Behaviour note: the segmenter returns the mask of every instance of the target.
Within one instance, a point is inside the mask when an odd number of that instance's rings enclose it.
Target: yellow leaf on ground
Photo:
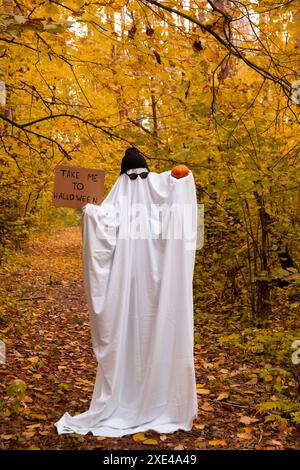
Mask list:
[[[143,444],[150,445],[157,445],[158,443],[158,441],[154,439],[145,439],[147,440],[143,441]]]
[[[209,445],[214,446],[219,446],[217,447],[221,446],[223,447],[227,446],[227,444],[224,440],[218,439],[214,439],[212,440],[208,441]]]
[[[197,389],[197,393],[201,395],[207,395],[211,393],[212,392],[208,389],[199,388],[201,389]]]
[[[34,373],[36,374],[33,374],[33,377],[37,379],[41,379],[42,377],[42,375],[38,373]]]
[[[225,392],[222,392],[222,393],[218,395],[217,400],[220,401],[225,399],[229,397],[229,393]]]
[[[213,409],[213,408],[210,404],[209,402],[204,402],[204,403],[201,407],[202,410],[205,411],[212,411]]]
[[[37,424],[28,425],[25,427],[29,430],[31,430],[39,427],[42,425],[39,423]]]
[[[133,440],[137,442],[144,441],[145,439],[145,434],[143,433],[138,433],[136,434],[135,434],[132,436]]]
[[[255,428],[247,426],[243,428],[243,432],[244,432],[248,434],[252,433]]]
[[[196,447],[200,449],[206,449],[207,444],[204,442],[196,442]]]
[[[40,448],[34,445],[31,445],[31,446],[26,449],[28,450],[42,450]]]
[[[31,362],[35,362],[39,360],[39,357],[37,356],[32,356],[34,357],[30,357],[27,359]]]
[[[103,441],[101,440],[105,440],[108,438],[104,436],[96,436],[96,440]]]
[[[29,415],[33,418],[37,419],[38,420],[47,420],[47,416],[45,414],[29,413]]]
[[[265,382],[271,382],[273,379],[272,375],[269,374],[265,376],[264,379]]]

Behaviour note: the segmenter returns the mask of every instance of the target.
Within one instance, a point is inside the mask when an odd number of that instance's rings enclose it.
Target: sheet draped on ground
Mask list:
[[[115,437],[151,430],[161,433],[171,433],[179,429],[190,430],[194,419],[197,415],[197,401],[193,352],[193,290],[192,285],[195,257],[196,240],[197,206],[193,172],[181,179],[174,178],[169,170],[159,174],[151,171],[146,179],[138,178],[132,181],[125,173],[119,176],[108,195],[100,205],[87,204],[83,207],[82,226],[84,283],[90,318],[93,349],[98,363],[95,385],[89,409],[81,414],[72,416],[67,412],[55,423],[59,434],[69,433],[88,434]]]

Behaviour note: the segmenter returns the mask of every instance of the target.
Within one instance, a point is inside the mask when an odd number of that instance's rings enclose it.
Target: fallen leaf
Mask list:
[[[257,377],[253,377],[252,379],[247,382],[245,382],[245,385],[253,385],[257,384],[258,380],[258,379]]]
[[[30,396],[26,395],[23,400],[24,403],[32,403],[33,401],[33,400]]]
[[[214,367],[212,363],[204,363],[203,366],[206,370],[208,368],[211,369]]]
[[[205,424],[196,424],[192,427],[196,429],[203,430],[205,428]]]
[[[38,420],[47,420],[47,416],[45,414],[29,413],[28,412],[29,416],[32,416],[30,417],[34,418]]]
[[[283,422],[281,422],[278,424],[278,428],[280,432],[282,432],[286,431],[287,427],[287,423]]]
[[[176,446],[175,445],[174,450],[185,450],[185,447],[181,444],[180,444]]]
[[[243,428],[243,432],[247,433],[248,434],[252,433],[254,430],[254,428],[252,427],[247,427],[249,426]]]
[[[197,393],[201,395],[207,395],[211,393],[212,392],[208,389],[200,388],[201,389],[197,389]]]
[[[13,438],[14,434],[2,434],[1,436],[0,434],[0,438],[4,440],[11,440],[9,439]]]
[[[204,402],[204,403],[201,407],[202,410],[207,411],[208,411],[208,412],[213,410],[213,408],[210,404],[209,402]]]
[[[247,416],[242,416],[239,421],[244,424],[247,425],[249,425],[250,424],[258,421],[258,419]]]
[[[37,356],[32,356],[34,357],[29,357],[28,360],[33,363],[34,362],[38,361],[39,359],[39,357]]]
[[[252,436],[248,433],[238,433],[237,435],[238,439],[243,440],[248,440],[252,438]]]
[[[143,441],[143,444],[150,445],[157,445],[158,443],[158,441],[154,439],[145,439],[147,440]]]
[[[36,433],[37,432],[33,430],[31,431],[25,431],[22,433],[22,437],[23,435],[24,437],[29,439],[29,438],[33,437]]]
[[[133,440],[137,442],[144,441],[145,439],[145,434],[143,433],[138,433],[136,434],[135,434],[132,436]]]
[[[196,447],[200,449],[205,449],[207,446],[205,442],[196,442]]]
[[[34,373],[36,374],[33,374],[33,377],[37,379],[41,379],[42,377],[42,375],[38,373]]]
[[[265,382],[271,382],[273,379],[272,375],[269,374],[265,376],[264,379]]]
[[[225,392],[223,392],[216,398],[219,402],[220,401],[229,397],[229,393]]]
[[[32,430],[41,426],[41,424],[39,423],[37,424],[28,425],[25,427],[29,430]]]
[[[101,441],[105,440],[108,438],[104,436],[96,436],[96,440]]]
[[[279,447],[283,446],[283,443],[279,441],[275,440],[271,439],[273,440],[268,441],[267,444],[270,444],[276,446],[281,446]]]
[[[209,445],[214,446],[220,446],[224,447],[228,445],[227,444],[224,440],[218,439],[215,439],[208,441]]]
[[[39,434],[43,436],[46,436],[50,434],[50,431],[45,430],[43,431],[39,431]]]

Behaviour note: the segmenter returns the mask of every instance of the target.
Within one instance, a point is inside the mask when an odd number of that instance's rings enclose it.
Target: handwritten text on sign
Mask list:
[[[104,183],[105,171],[96,169],[77,167],[73,167],[65,165],[61,165],[56,168],[53,201],[54,206],[80,208],[88,203],[96,204],[100,204],[104,189]]]

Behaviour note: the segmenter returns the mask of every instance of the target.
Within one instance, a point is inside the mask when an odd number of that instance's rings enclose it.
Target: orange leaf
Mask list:
[[[35,435],[36,433],[37,432],[33,430],[31,431],[25,431],[22,433],[22,437],[23,435],[24,437],[29,439]]]
[[[135,434],[132,436],[133,440],[137,442],[144,441],[145,439],[145,434],[143,433],[138,433],[136,434]]]
[[[247,416],[243,416],[240,418],[240,422],[246,425],[249,425],[250,424],[258,421],[258,419]]]
[[[237,435],[238,439],[243,440],[248,440],[252,438],[252,436],[248,433],[238,433]]]
[[[212,411],[213,409],[213,408],[210,404],[209,402],[204,402],[204,403],[201,407],[202,410],[207,411]]]
[[[229,397],[229,393],[225,392],[222,392],[217,398],[218,402],[219,401],[223,400]]]
[[[227,444],[224,440],[218,439],[214,439],[212,440],[208,441],[209,445],[214,446],[220,446],[224,447],[228,445]]]

